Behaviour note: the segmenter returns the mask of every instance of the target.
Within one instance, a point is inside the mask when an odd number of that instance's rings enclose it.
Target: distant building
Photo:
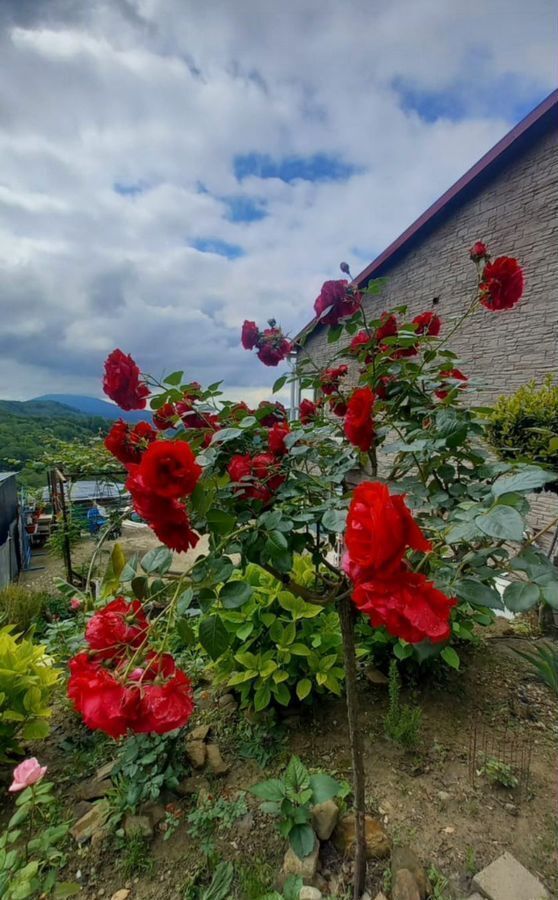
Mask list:
[[[0,472],[0,589],[4,587],[17,577],[21,568],[21,537],[20,533],[21,525],[18,510],[18,502],[16,476],[14,472]]]
[[[558,370],[558,91],[554,92],[503,138],[385,250],[353,280],[358,287],[365,287],[373,278],[386,277],[387,283],[381,295],[367,302],[371,318],[396,305],[408,305],[409,317],[433,307],[446,324],[456,321],[470,301],[476,284],[474,267],[468,258],[468,248],[477,240],[485,241],[494,255],[516,256],[524,269],[526,282],[525,295],[514,310],[496,313],[478,312],[451,341],[451,347],[462,359],[464,372],[483,381],[487,388],[475,396],[476,402],[491,404],[500,395],[512,392],[533,378],[539,381]],[[322,368],[331,353],[326,329],[311,322],[301,333],[307,335],[305,350]],[[544,493],[537,498],[534,528],[558,514],[558,500]],[[396,189],[392,202],[397,203]]]

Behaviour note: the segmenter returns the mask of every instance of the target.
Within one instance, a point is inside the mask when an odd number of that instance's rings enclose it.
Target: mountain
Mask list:
[[[58,405],[62,405],[72,411],[84,414],[88,416],[102,417],[111,420],[121,418],[128,422],[134,423],[145,419],[150,414],[143,411],[124,411],[115,405],[103,400],[87,396],[68,394],[46,394],[25,403],[34,404],[46,402],[52,402]]]

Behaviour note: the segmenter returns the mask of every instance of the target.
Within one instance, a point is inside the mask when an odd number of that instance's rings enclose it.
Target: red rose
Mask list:
[[[399,569],[402,558],[408,548],[427,553],[432,548],[415,522],[401,495],[391,495],[387,486],[378,482],[363,482],[355,489],[347,518],[347,525],[345,539],[350,561],[366,568],[380,578],[387,578],[392,571]]]
[[[489,255],[487,245],[481,241],[477,241],[471,248],[469,252],[470,259],[476,262],[480,261],[483,259],[488,259]]]
[[[379,343],[387,337],[395,337],[398,333],[398,325],[395,315],[384,312],[381,317],[381,325],[376,329],[375,336],[376,341]]]
[[[101,730],[116,739],[126,734],[137,713],[139,693],[126,686],[116,679],[113,673],[104,668],[97,662],[90,659],[87,653],[80,653],[69,662],[70,676],[67,690],[68,696],[72,701],[76,710],[80,712],[87,727],[93,730]]]
[[[315,313],[322,323],[329,325],[337,325],[340,319],[353,315],[361,305],[361,294],[353,288],[349,286],[347,280],[335,280],[324,282],[321,291],[314,304]]]
[[[125,410],[145,409],[146,404],[146,397],[150,394],[148,386],[140,382],[140,370],[130,355],[126,355],[119,349],[115,349],[108,357],[105,363],[105,372],[103,380],[103,390],[116,404]]]
[[[357,355],[365,349],[371,349],[373,341],[373,338],[364,330],[357,333],[350,343],[349,347],[350,353]],[[366,361],[369,362],[372,358],[372,354],[367,354]]]
[[[189,720],[194,709],[192,683],[183,671],[177,668],[173,657],[169,654],[151,654],[138,689],[140,696],[138,711],[133,730],[137,733],[151,733],[164,734],[184,726]]]
[[[171,549],[177,552],[184,552],[196,546],[199,540],[199,535],[192,530],[188,514],[185,505],[175,500],[168,501],[168,508],[162,516],[151,519],[149,523],[152,529],[161,542]]]
[[[515,258],[503,257],[498,257],[492,263],[488,263],[484,268],[480,287],[482,304],[489,309],[495,311],[512,308],[520,299],[524,290],[524,281],[523,270]]]
[[[266,366],[277,366],[283,359],[287,358],[292,349],[291,342],[286,339],[280,329],[275,327],[271,327],[262,331],[258,344],[258,351],[257,356]]]
[[[347,365],[338,366],[340,367],[327,369],[320,375],[320,385],[322,391],[327,397],[339,389],[340,380],[348,373],[348,369]]]
[[[270,477],[277,468],[277,461],[271,453],[262,453],[253,457],[252,461],[251,461],[253,473],[260,479],[265,480]]]
[[[232,482],[237,484],[251,477],[252,473],[252,462],[251,458],[248,454],[244,455],[237,454],[232,457],[227,468],[227,470]]]
[[[183,441],[158,441],[150,445],[143,456],[138,473],[146,488],[164,497],[175,498],[191,494],[195,487],[202,473],[202,469],[197,463],[193,452],[188,444]]]
[[[362,451],[367,452],[372,444],[375,431],[374,422],[372,416],[375,399],[375,395],[369,387],[365,387],[355,390],[349,401],[344,426],[344,431],[348,440]]]
[[[257,345],[260,333],[256,323],[252,321],[245,320],[242,327],[241,342],[244,349],[251,350]]]
[[[235,421],[240,421],[247,416],[252,415],[254,411],[250,409],[245,402],[241,401],[228,407],[220,413],[220,420],[226,422],[230,420]]]
[[[300,422],[303,424],[307,424],[315,418],[318,412],[318,407],[315,403],[308,399],[305,399],[300,402],[299,411]]]
[[[127,647],[140,648],[145,642],[148,634],[149,624],[141,604],[137,599],[130,602],[119,596],[93,615],[89,621],[86,628],[85,637],[90,647],[95,650],[99,658],[108,659],[120,654]]]
[[[358,584],[353,593],[353,600],[361,612],[369,616],[374,628],[385,626],[391,635],[413,644],[422,642],[427,639],[435,643],[446,641],[451,635],[450,618],[451,608],[456,605],[456,600],[448,597],[434,586],[424,575],[407,571],[402,569],[389,580],[377,580]]]
[[[155,493],[147,487],[139,472],[139,465],[129,465],[130,475],[126,482],[126,488],[131,494],[135,510],[140,517],[148,522],[162,519],[169,513],[169,509],[173,501]]]
[[[288,423],[276,423],[269,432],[268,436],[269,450],[276,456],[281,456],[287,453],[288,449],[285,445],[285,437],[291,432]]]
[[[436,336],[439,335],[442,323],[438,315],[430,311],[427,311],[416,316],[412,321],[417,326],[416,333],[422,335]]]
[[[331,410],[335,415],[342,418],[346,415],[348,407],[347,402],[343,399],[338,399],[330,396],[328,403]]]
[[[287,413],[284,405],[279,402],[272,403],[268,401],[261,401],[258,406],[256,413],[260,425],[267,427],[272,427],[277,421],[286,421],[287,417]]]
[[[140,422],[131,429],[129,425],[122,420],[118,420],[112,427],[104,442],[105,446],[109,452],[125,465],[139,462],[145,449],[156,437],[156,431],[146,422]]]
[[[377,382],[375,386],[375,392],[378,398],[382,400],[386,400],[389,395],[390,385],[394,384],[395,380],[394,376],[385,375],[380,377]]]
[[[177,415],[177,411],[175,407],[172,403],[166,403],[158,409],[153,415],[153,422],[157,429],[161,431],[176,427],[174,421]]]
[[[459,369],[443,370],[439,374],[441,379],[454,379],[463,382],[467,382],[468,380],[467,376],[462,373]],[[454,386],[449,384],[446,388],[442,388],[435,391],[435,395],[440,399],[445,399]],[[463,384],[460,388],[461,390],[466,386]]]

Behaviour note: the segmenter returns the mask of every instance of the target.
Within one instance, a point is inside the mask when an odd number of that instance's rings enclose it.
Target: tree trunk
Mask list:
[[[365,811],[365,782],[361,733],[359,728],[356,662],[354,634],[354,609],[349,597],[343,597],[339,602],[339,608],[344,650],[346,699],[353,778],[354,807],[356,820],[356,838],[353,889],[354,900],[359,900],[364,891],[366,872]]]

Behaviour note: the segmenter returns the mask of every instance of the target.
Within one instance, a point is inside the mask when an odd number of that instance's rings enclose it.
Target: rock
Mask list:
[[[140,815],[126,814],[123,825],[125,834],[129,837],[130,836],[138,833],[147,838],[151,838],[153,835],[153,828],[150,819],[147,815]]]
[[[209,790],[209,784],[203,776],[190,776],[182,780],[177,786],[175,790],[177,795],[181,797],[189,796],[198,792],[203,787]]]
[[[421,894],[412,873],[407,869],[399,869],[396,873],[393,880],[391,894],[392,900],[421,900]]]
[[[92,807],[92,803],[82,800],[77,802],[74,806],[72,811],[73,817],[76,821],[86,815],[90,811]]]
[[[417,887],[420,900],[424,899],[430,891],[430,885],[425,870],[421,864],[419,859],[411,848],[402,846],[394,848],[392,852],[391,862],[392,882],[395,885],[397,873],[401,871],[408,871]],[[402,898],[407,897],[403,892]],[[403,882],[407,880],[405,875]]]
[[[226,693],[219,698],[218,703],[219,707],[226,712],[230,711],[230,712],[234,711],[238,708],[238,704],[234,696],[230,693]]]
[[[112,895],[111,900],[127,900],[131,892],[129,889],[124,888],[117,891]]]
[[[242,835],[246,835],[252,830],[254,822],[254,817],[252,813],[247,813],[240,819],[236,822],[235,829]]]
[[[109,805],[107,799],[103,799],[91,806],[91,808],[71,827],[70,832],[76,841],[80,843],[93,838],[95,834],[102,832],[109,815],[110,811]]]
[[[192,730],[189,740],[196,741],[205,741],[210,731],[211,727],[210,725],[200,725]]]
[[[165,819],[166,815],[165,807],[161,804],[154,802],[148,802],[150,803],[143,804],[140,810],[140,814],[149,818],[152,828],[155,829],[157,825]]]
[[[322,896],[322,892],[317,888],[312,886],[303,886],[300,891],[299,896],[299,900],[321,900]]]
[[[387,900],[387,898],[383,892],[380,892],[376,895],[375,900]],[[362,895],[361,900],[370,900],[370,894],[366,893]]]
[[[206,747],[208,765],[214,775],[224,775],[229,771],[230,767],[222,758],[217,744],[202,745]]]
[[[97,780],[101,781],[106,779],[110,777],[114,768],[116,764],[116,760],[112,760],[107,763],[98,769],[95,776]]]
[[[197,769],[201,769],[205,764],[207,756],[207,748],[205,743],[200,740],[190,740],[186,742],[186,755],[193,768]]]
[[[312,810],[312,826],[320,840],[328,840],[331,836],[339,818],[339,809],[333,800],[329,800],[315,805]]]
[[[441,802],[445,803],[449,801],[451,798],[451,794],[446,791],[442,790],[438,792],[438,798]]]
[[[380,822],[367,814],[365,818],[366,859],[382,858],[389,855],[391,847],[391,841]],[[333,833],[333,842],[339,851],[354,858],[356,822],[354,812],[341,817]]]
[[[319,855],[319,843],[316,839],[314,850],[307,856],[302,859],[298,857],[290,846],[285,854],[281,874],[285,879],[291,875],[300,876],[306,882],[310,882],[315,878],[317,871]]]
[[[451,826],[448,826],[443,829],[444,833],[450,835],[454,833],[455,833],[455,827]]]
[[[368,666],[365,671],[366,677],[372,684],[379,685],[385,685],[389,684],[389,680],[387,676],[373,666]]]
[[[112,787],[112,781],[108,778],[101,779],[93,778],[81,783],[76,787],[75,794],[76,799],[84,801],[100,799],[105,796]]]
[[[539,880],[535,877],[508,852],[505,852],[487,867],[475,875],[471,886],[489,900],[549,900],[549,894]]]

